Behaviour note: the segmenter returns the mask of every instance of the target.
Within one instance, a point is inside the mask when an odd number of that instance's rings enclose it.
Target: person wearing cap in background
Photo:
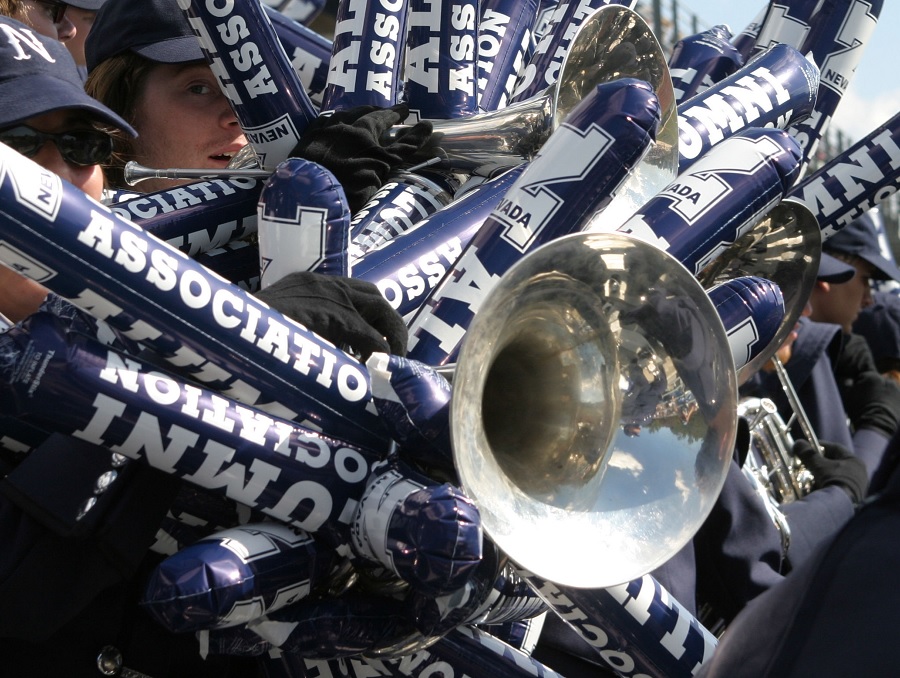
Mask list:
[[[105,0],[72,0],[67,3],[69,7],[66,14],[76,29],[75,35],[65,43],[76,63],[84,81],[87,77],[87,69],[84,51],[84,44],[91,29],[98,10],[103,6]]]
[[[886,382],[876,371],[863,341],[854,341],[853,346],[861,345],[862,351],[854,349],[855,353],[869,360],[847,361],[847,350],[850,337],[834,316],[826,316],[829,320],[816,320],[817,304],[821,313],[824,295],[830,295],[830,299],[854,299],[858,307],[865,293],[857,268],[842,259],[823,252],[818,275],[806,307],[795,331],[796,337],[787,353],[780,352],[787,374],[813,430],[821,441],[828,441],[852,452],[865,463],[870,479],[880,462],[888,439],[896,428],[900,410],[900,389]],[[742,387],[741,394],[772,398],[783,419],[787,422],[794,413],[776,374],[761,370]],[[792,433],[806,461],[816,462],[820,459],[807,449],[801,428],[795,423]],[[841,373],[855,374],[858,390],[855,400],[848,400],[849,385],[841,382]],[[842,306],[843,318],[848,317],[846,309]],[[851,311],[848,316],[854,318],[857,312]],[[856,365],[856,373],[850,367],[851,363]]]
[[[812,305],[807,303],[795,328],[776,354],[784,366],[801,407],[826,454],[821,455],[813,450],[796,422],[791,432],[795,442],[793,452],[799,455],[815,478],[814,491],[802,499],[780,506],[792,530],[788,557],[792,567],[804,562],[822,541],[829,537],[849,519],[866,494],[869,475],[864,464],[864,457],[881,457],[886,441],[882,432],[873,429],[861,418],[856,429],[850,427],[835,377],[833,365],[843,345],[841,328],[832,324],[811,321]],[[774,401],[783,420],[790,421],[795,412],[774,369],[768,365],[747,380],[740,388],[741,397],[765,397]],[[828,285],[836,288],[850,283],[855,277],[854,267],[822,252],[815,286]]]
[[[817,285],[813,291],[810,300],[813,307],[811,318],[820,322],[830,322],[840,325],[846,333],[851,334],[853,323],[861,310],[872,304],[871,281],[876,280],[887,280],[900,281],[900,269],[882,254],[874,224],[869,214],[863,214],[836,233],[823,243],[823,251],[854,267],[856,275],[849,285],[834,287],[827,285]]]
[[[15,19],[27,25],[42,35],[65,42],[73,38],[76,31],[75,26],[68,15],[68,3],[55,0],[0,0],[0,15]]]
[[[853,332],[853,325],[862,310],[872,305],[871,280],[889,280],[900,281],[900,269],[882,254],[875,226],[870,215],[864,213],[823,243],[823,251],[853,267],[856,273],[848,283],[836,285],[821,281],[817,282],[810,296],[812,309],[810,317],[813,321],[838,325],[841,329],[842,346],[832,359],[835,379],[854,433],[864,429],[880,434],[881,444],[871,439],[865,449],[856,445],[856,453],[865,461],[871,476],[877,468],[886,442],[895,432],[900,421],[900,386],[879,373],[873,355],[865,338]]]

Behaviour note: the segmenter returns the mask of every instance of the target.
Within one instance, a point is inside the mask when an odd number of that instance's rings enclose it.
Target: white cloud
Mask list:
[[[900,112],[900,88],[884,91],[874,95],[862,96],[852,83],[842,98],[837,108],[830,124],[832,129],[839,129],[854,142],[864,137]]]

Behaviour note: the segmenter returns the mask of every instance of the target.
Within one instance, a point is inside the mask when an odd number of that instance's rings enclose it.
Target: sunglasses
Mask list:
[[[57,24],[61,23],[69,6],[67,3],[53,0],[34,0],[39,4],[45,6],[48,10],[49,15],[53,23]]]
[[[64,159],[73,165],[86,166],[108,163],[113,151],[113,139],[108,133],[94,129],[83,129],[57,133],[49,133],[41,132],[25,125],[22,125],[0,132],[0,141],[28,158],[33,158],[43,147],[47,141],[52,141]]]

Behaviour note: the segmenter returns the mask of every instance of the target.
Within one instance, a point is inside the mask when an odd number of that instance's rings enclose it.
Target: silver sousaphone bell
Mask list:
[[[768,362],[787,338],[799,319],[815,284],[821,255],[821,231],[814,215],[803,203],[788,199],[779,203],[740,238],[721,253],[697,276],[704,288],[709,289],[719,283],[742,276],[755,276],[767,279],[778,285],[784,298],[785,314],[779,329],[766,348],[754,358],[738,369],[738,383],[742,384]]]
[[[478,505],[487,534],[514,562],[546,579],[569,586],[597,588],[621,584],[653,570],[682,548],[705,520],[722,487],[734,445],[738,384],[725,330],[708,296],[694,276],[671,256],[641,241],[616,233],[576,234],[558,239],[532,252],[511,268],[485,300],[466,333],[454,373],[451,424],[454,458],[463,489]]]

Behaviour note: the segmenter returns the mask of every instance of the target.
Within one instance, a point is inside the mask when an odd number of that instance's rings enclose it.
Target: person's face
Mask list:
[[[43,2],[36,0],[22,0],[19,15],[14,17],[32,28],[37,32],[48,37],[64,42],[70,41],[76,34],[76,27],[68,16],[73,8],[67,6],[64,15],[59,17],[60,5],[65,3]]]
[[[153,168],[225,169],[231,159],[247,142],[227,99],[223,94],[209,66],[205,63],[186,64],[158,64],[148,75],[144,88],[137,101],[133,125],[140,135],[134,142],[134,160],[143,165]],[[153,180],[142,182],[143,191],[156,191],[191,181]]]
[[[857,272],[849,281],[837,284],[817,282],[813,290],[810,301],[812,306],[811,319],[818,322],[825,322],[840,325],[845,332],[851,332],[853,324],[859,314],[860,310],[869,306],[873,303],[870,286],[872,275],[875,271],[874,266],[863,260],[857,259],[852,263]]]
[[[54,143],[47,141],[31,159],[46,169],[52,171],[96,200],[100,200],[103,187],[103,173],[99,165],[82,166],[71,164],[65,160]],[[88,129],[92,127],[89,120],[81,112],[65,109],[29,118],[23,123],[40,132],[57,133],[81,129]]]
[[[84,49],[85,40],[94,22],[97,12],[93,10],[82,9],[73,6],[69,6],[66,12],[66,17],[72,22],[76,29],[75,35],[64,43],[71,53],[76,64],[83,66],[86,64]]]
[[[0,266],[0,312],[13,322],[19,322],[36,311],[47,294],[47,290],[38,283],[19,274],[4,266]],[[62,156],[53,142],[47,141],[31,159],[46,169],[53,172],[74,185],[96,200],[100,200],[103,187],[103,174],[99,165],[81,166],[68,163]],[[70,110],[61,110],[29,118],[23,124],[36,130],[48,133],[59,133],[93,127],[83,113]]]

